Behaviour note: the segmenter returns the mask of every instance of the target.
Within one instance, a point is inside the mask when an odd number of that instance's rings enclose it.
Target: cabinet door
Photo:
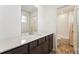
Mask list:
[[[29,50],[30,52],[28,53],[33,54],[40,54],[41,52],[41,47],[39,46],[37,46],[37,39],[36,41],[30,42],[29,45]]]
[[[48,40],[48,41],[49,53],[53,48],[53,34],[49,34],[51,35],[46,36],[46,40]]]
[[[53,49],[53,34],[51,34],[50,37],[50,49]]]
[[[14,54],[27,54],[28,52],[28,44],[27,46],[26,44],[22,46],[17,48],[14,50]]]
[[[48,47],[49,49],[48,45],[48,41],[46,41],[41,45],[42,51],[43,54],[47,54],[49,51]]]
[[[30,54],[41,54],[42,53],[40,44],[38,47],[37,45],[37,47],[30,50]]]
[[[48,41],[48,51],[49,53],[51,49],[50,48],[50,35],[49,35],[47,36],[46,37],[46,41]]]
[[[29,43],[29,48],[30,50],[36,47],[37,47],[37,40],[35,41],[33,41]]]
[[[43,37],[38,40],[39,42],[38,41],[39,45],[43,43],[44,41],[45,43],[45,37]]]
[[[23,45],[21,46],[10,50],[2,53],[3,54],[27,54],[28,52],[28,45],[24,44],[26,45]]]

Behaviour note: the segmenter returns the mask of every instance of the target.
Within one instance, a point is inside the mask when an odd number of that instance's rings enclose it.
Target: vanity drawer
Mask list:
[[[25,44],[25,45],[20,46],[10,50],[3,53],[1,54],[24,54],[28,53],[28,45]]]
[[[37,40],[30,42],[29,45],[30,50],[36,47],[37,47]]]
[[[44,42],[45,42],[45,37],[41,37],[43,38],[40,38],[38,43],[41,44]]]

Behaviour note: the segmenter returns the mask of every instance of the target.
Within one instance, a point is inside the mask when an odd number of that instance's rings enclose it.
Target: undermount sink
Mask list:
[[[30,35],[40,35],[38,36],[42,35],[42,34],[34,32],[27,33]]]
[[[41,35],[43,34],[36,34],[40,36]]]
[[[23,33],[22,36],[41,36],[43,34],[39,33],[33,33],[29,32],[31,33]]]
[[[30,35],[34,35],[36,33],[30,33],[32,32],[28,33]]]

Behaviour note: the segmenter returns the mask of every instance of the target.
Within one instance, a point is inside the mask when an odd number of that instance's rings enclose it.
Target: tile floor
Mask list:
[[[58,41],[58,45],[56,50],[56,54],[74,54],[73,46],[69,44],[69,40],[67,39],[61,39]]]

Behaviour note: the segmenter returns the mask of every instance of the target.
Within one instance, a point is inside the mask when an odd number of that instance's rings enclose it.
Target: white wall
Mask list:
[[[38,32],[42,32],[51,33],[56,33],[56,6],[52,5],[47,6],[49,5],[43,6],[45,5],[43,5],[36,6],[38,9]]]
[[[56,36],[55,38],[56,32],[56,25],[57,17],[56,19],[57,15],[56,11],[58,10],[56,10],[57,6],[53,5],[49,5],[48,7],[47,5],[42,7],[44,8],[43,11],[44,13],[43,14],[44,20],[43,18],[44,22],[43,20],[44,24],[43,22],[44,25],[43,26],[44,32],[49,33],[54,33],[53,46],[54,51],[56,48]]]
[[[56,11],[56,7],[57,6],[53,5],[46,6],[48,5],[42,7],[44,7],[44,11],[43,9],[44,13],[44,30],[45,32],[56,33],[56,15],[57,17],[56,13],[57,15]]]
[[[69,39],[69,19],[68,18],[69,14],[67,17],[67,14],[62,14],[58,15],[57,19],[58,17],[57,22],[57,35],[58,39],[65,38],[65,39]]]
[[[38,8],[38,32],[52,33],[55,33],[56,35],[56,16],[57,18],[56,13],[57,15],[56,10],[57,6],[53,5],[49,5],[48,7],[48,5],[44,6],[45,5],[41,6],[43,5],[39,6],[35,6]],[[54,38],[53,44],[54,42],[53,47],[55,50],[56,46],[56,40]]]
[[[78,54],[79,52],[79,4],[77,7],[77,37],[78,35],[77,40],[77,44]]]
[[[44,30],[44,21],[43,17],[44,19],[43,14],[43,6],[41,5],[36,5],[34,6],[38,8],[38,32],[43,32]]]
[[[2,6],[1,4],[0,9],[0,40],[3,39],[8,39],[16,37],[20,35],[21,35],[21,19],[20,21],[21,17],[21,7],[19,6],[13,5],[15,6],[11,5],[11,6],[6,5]]]
[[[77,25],[79,28],[79,19],[78,21],[79,17],[79,6],[77,6]]]

